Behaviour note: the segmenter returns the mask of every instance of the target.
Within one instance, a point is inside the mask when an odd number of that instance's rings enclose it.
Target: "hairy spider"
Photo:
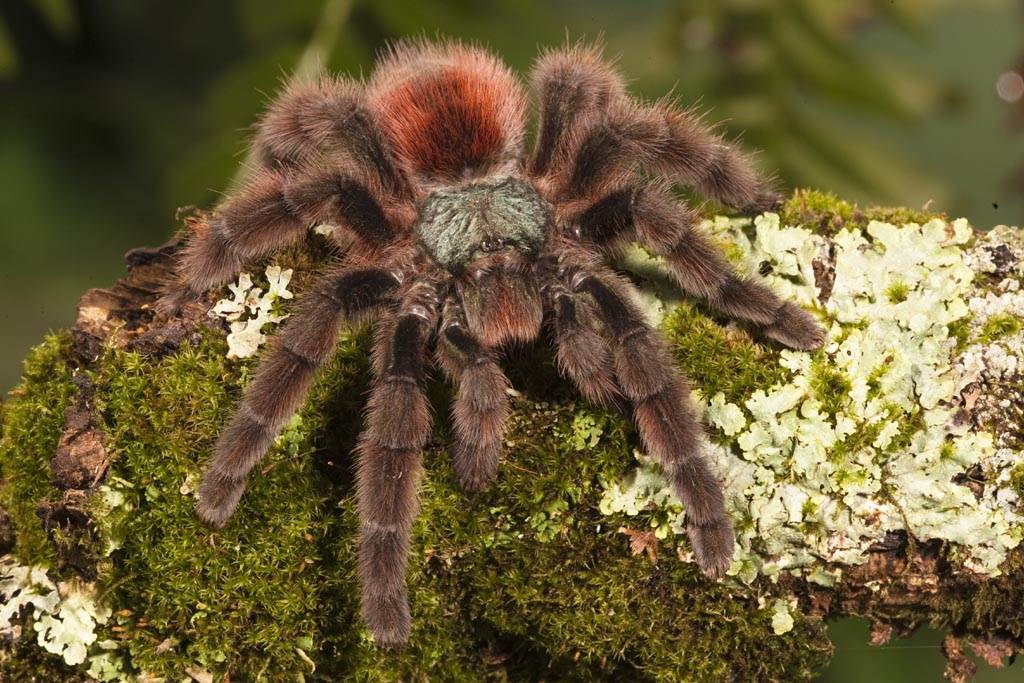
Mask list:
[[[298,409],[316,373],[332,355],[341,324],[370,316],[377,318],[372,363],[374,378],[358,448],[359,569],[363,616],[378,643],[394,646],[407,640],[411,628],[405,576],[423,449],[433,421],[423,384],[432,356],[456,386],[451,454],[458,481],[468,492],[483,488],[497,471],[508,410],[508,381],[498,364],[502,347],[535,339],[546,321],[550,328],[559,366],[588,399],[603,404],[630,403],[644,449],[662,464],[685,508],[696,561],[709,575],[718,576],[728,567],[735,541],[720,487],[701,454],[702,430],[686,384],[659,335],[642,320],[631,285],[608,265],[608,255],[625,242],[635,240],[661,256],[679,289],[789,347],[808,349],[821,344],[822,332],[812,316],[755,281],[736,275],[721,254],[695,229],[698,213],[671,193],[672,184],[687,185],[703,196],[749,212],[773,207],[778,198],[743,153],[703,126],[698,117],[666,100],[646,105],[626,94],[622,78],[594,47],[579,44],[548,52],[537,60],[530,78],[540,116],[533,152],[523,153],[528,102],[518,77],[486,50],[461,44],[414,41],[391,47],[366,83],[329,78],[290,87],[269,106],[254,139],[261,166],[248,186],[229,197],[187,243],[179,267],[180,281],[160,303],[166,312],[226,281],[246,262],[298,241],[312,224],[340,226],[347,251],[309,292],[273,342],[217,444],[203,478],[197,508],[200,517],[215,528],[224,524],[239,502],[247,475],[271,445],[283,423]]]

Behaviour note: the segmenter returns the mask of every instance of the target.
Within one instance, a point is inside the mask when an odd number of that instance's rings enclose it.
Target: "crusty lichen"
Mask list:
[[[871,220],[864,228],[842,227],[830,239],[783,223],[772,213],[752,221],[717,219],[706,226],[741,248],[751,270],[761,270],[776,289],[806,305],[819,305],[829,326],[825,349],[816,353],[782,351],[777,362],[788,376],[770,384],[745,383],[741,395],[710,394],[705,417],[720,435],[709,450],[727,484],[734,519],[740,519],[737,553],[729,573],[748,583],[760,574],[775,577],[783,570],[831,585],[841,576],[843,566],[865,563],[868,549],[894,531],[907,531],[917,539],[941,539],[955,544],[954,554],[972,571],[994,575],[1024,532],[1016,492],[1005,484],[1021,453],[995,448],[993,434],[972,430],[960,413],[965,379],[948,326],[971,315],[980,338],[961,353],[962,360],[984,353],[983,367],[1013,374],[1019,349],[1011,336],[994,343],[986,334],[994,316],[1020,316],[1017,286],[1002,282],[1003,295],[979,294],[964,246],[973,235],[965,221],[896,225]],[[602,507],[610,512],[677,504],[666,498],[657,468],[646,463],[645,471],[607,489]],[[813,262],[827,253],[832,276],[828,301],[820,303]],[[980,495],[962,482],[967,476],[982,487]],[[664,324],[671,329],[680,325],[670,314]],[[683,534],[682,510],[673,527]],[[649,497],[637,499],[638,480]]]
[[[245,271],[239,274],[237,283],[229,285],[230,296],[218,301],[209,312],[210,317],[226,320],[231,328],[227,336],[228,358],[248,358],[254,356],[266,339],[264,332],[265,325],[281,323],[287,316],[274,311],[281,301],[291,299],[294,294],[287,289],[293,273],[292,269],[283,269],[279,266],[267,266],[265,273],[267,284],[266,291],[254,285],[251,275]]]
[[[31,356],[23,384],[4,406],[0,500],[17,529],[17,566],[46,569],[49,582],[68,580],[34,514],[38,502],[59,496],[50,488],[48,459],[56,446],[77,373],[88,375],[111,463],[105,482],[91,497],[99,609],[112,612],[104,625],[96,619],[79,673],[103,680],[205,679],[262,680],[537,680],[804,680],[824,664],[831,650],[821,621],[793,589],[793,579],[842,591],[873,539],[893,528],[951,541],[949,559],[974,573],[1021,575],[1019,552],[1000,564],[1020,534],[1018,445],[949,422],[983,383],[977,411],[992,392],[1011,402],[1007,361],[985,349],[1009,348],[1019,333],[980,302],[1014,292],[1001,270],[979,276],[965,224],[937,222],[909,211],[863,212],[823,195],[803,192],[787,204],[780,219],[763,215],[755,223],[722,219],[709,225],[737,265],[764,273],[783,294],[817,310],[830,327],[830,344],[815,355],[783,351],[712,319],[701,306],[648,295],[646,313],[660,324],[706,411],[712,455],[726,476],[741,551],[728,580],[711,583],[693,565],[680,522],[682,509],[642,453],[631,423],[616,412],[587,407],[558,375],[544,344],[514,352],[506,365],[515,388],[506,459],[493,486],[470,498],[457,488],[446,451],[450,389],[440,381],[429,387],[439,424],[425,457],[426,474],[409,573],[414,629],[409,647],[397,653],[379,651],[359,621],[354,559],[356,527],[351,458],[368,379],[366,330],[348,334],[299,415],[287,426],[225,530],[214,532],[197,523],[192,506],[202,464],[253,369],[253,359],[231,358],[224,334],[208,329],[174,355],[152,357],[111,344],[93,365],[69,357],[67,336],[53,338]],[[946,610],[969,629],[985,622],[1018,638],[1023,627],[1002,607],[1008,587],[997,578],[955,604],[929,606],[937,624]],[[40,670],[39,660],[24,656],[24,637],[0,669],[9,678]],[[295,267],[297,297],[308,283],[303,262],[285,259],[275,265]],[[646,280],[657,279],[658,260],[635,255]],[[828,298],[814,287],[819,274],[828,279]],[[969,387],[961,366],[978,370]],[[880,221],[918,223],[898,230]]]
[[[37,635],[37,644],[47,652],[60,656],[68,666],[85,663],[89,647],[97,641],[97,626],[106,623],[110,616],[110,607],[97,602],[94,586],[77,581],[55,584],[41,567],[29,567],[18,564],[9,556],[0,561],[0,595],[5,600],[0,609],[0,636],[19,637],[17,620],[26,612],[33,623],[33,628]],[[117,644],[105,642],[98,645],[108,650],[117,648]]]

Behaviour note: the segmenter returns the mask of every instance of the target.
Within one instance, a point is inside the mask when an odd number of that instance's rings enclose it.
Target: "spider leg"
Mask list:
[[[656,157],[664,141],[664,120],[655,110],[638,106],[626,99],[615,103],[605,111],[587,117],[577,124],[577,129],[568,141],[566,152],[557,158],[553,170],[555,190],[560,200],[587,199],[602,195],[611,187],[632,176],[640,163]]]
[[[509,411],[506,391],[510,385],[507,378],[496,363],[493,353],[468,332],[462,307],[453,297],[445,305],[437,347],[438,360],[450,379],[457,384],[457,393],[452,408],[454,431],[452,449],[454,470],[460,486],[467,491],[480,490],[494,477],[502,451],[502,440]]]
[[[574,137],[571,151],[560,159],[556,192],[564,199],[592,199],[602,195],[631,176],[639,166],[647,168],[674,182],[692,187],[701,195],[742,211],[756,213],[777,207],[781,197],[772,189],[772,181],[758,173],[750,157],[703,124],[695,114],[664,103],[647,106],[623,100],[612,107],[602,116],[592,118]]]
[[[696,226],[698,217],[690,207],[677,201],[665,187],[653,186],[641,189],[634,186],[625,186],[608,193],[578,214],[571,222],[577,237],[599,248],[608,249],[625,240],[634,239],[663,257],[670,275],[683,292],[704,300],[715,310],[729,317],[755,326],[766,336],[792,348],[808,350],[819,347],[824,339],[824,332],[813,316],[792,302],[782,300],[763,284],[737,274],[722,254]]]
[[[574,382],[587,399],[598,405],[609,406],[616,402],[618,391],[612,369],[611,354],[608,344],[596,330],[588,307],[580,306],[572,292],[559,282],[553,281],[548,288],[548,307],[552,323],[556,360],[560,370]]]
[[[603,325],[603,332],[610,343],[615,377],[621,391],[633,404],[635,421],[647,452],[663,466],[676,494],[684,504],[687,515],[687,529],[699,566],[713,578],[722,575],[729,565],[734,549],[734,537],[731,523],[725,511],[722,488],[708,466],[701,452],[702,428],[689,396],[689,387],[658,336],[646,325],[625,294],[625,285],[610,275],[598,276],[582,269],[571,274],[570,290],[578,297],[592,304]]]
[[[359,244],[372,248],[380,246],[393,236],[395,215],[385,212],[373,187],[340,170],[310,169],[307,173],[292,175],[279,171],[258,171],[245,188],[225,201],[186,243],[178,264],[177,280],[168,286],[166,295],[158,302],[158,310],[172,315],[186,302],[198,299],[203,293],[228,281],[250,260],[261,258],[296,242],[304,236],[309,225],[319,222],[329,222],[345,228],[355,235]]]
[[[622,96],[624,89],[622,78],[610,64],[602,60],[600,46],[580,43],[548,52],[540,56],[532,69],[530,80],[538,102],[539,120],[535,147],[528,164],[529,173],[536,178],[547,173],[556,157],[562,153],[569,137],[583,119],[606,108],[610,102]]]
[[[702,196],[748,213],[756,213],[777,208],[782,198],[774,189],[772,178],[759,174],[750,156],[703,123],[700,116],[692,110],[682,109],[663,101],[653,108],[664,116],[667,128],[667,136],[652,164],[656,171],[678,183],[693,187]]]
[[[387,295],[398,283],[392,274],[376,268],[349,268],[329,275],[301,300],[299,309],[280,332],[244,393],[242,400],[214,447],[213,456],[204,473],[196,511],[205,522],[215,527],[221,527],[233,512],[245,488],[246,476],[271,446],[281,427],[300,406],[317,372],[333,355],[339,327],[342,322],[367,313],[383,302]]]
[[[398,236],[399,226],[411,223],[416,215],[412,203],[391,201],[383,189],[374,185],[372,179],[359,177],[363,173],[353,173],[335,164],[310,166],[284,186],[283,197],[290,211],[301,218],[307,225],[328,224],[346,229],[357,239],[356,244],[378,249]]]
[[[378,327],[374,359],[375,380],[367,406],[366,427],[358,445],[357,492],[360,529],[358,566],[362,592],[362,615],[378,643],[388,646],[399,645],[408,639],[411,623],[405,578],[412,524],[418,511],[418,483],[421,472],[421,451],[429,436],[432,422],[429,403],[423,387],[426,353],[437,320],[436,301],[407,299],[396,314]]]
[[[356,166],[372,171],[381,187],[390,194],[398,196],[412,196],[407,180],[395,164],[391,152],[366,102],[364,86],[350,80],[322,77],[313,81],[293,84],[272,101],[258,126],[254,142],[254,149],[264,165],[270,168],[297,167],[318,157],[324,152],[338,151],[351,157]]]

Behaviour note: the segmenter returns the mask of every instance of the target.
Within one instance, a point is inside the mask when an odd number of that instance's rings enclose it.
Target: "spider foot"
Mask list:
[[[362,608],[363,618],[378,645],[388,648],[400,647],[407,642],[411,631],[411,615],[407,597],[403,589],[401,593],[382,596],[364,597]]]
[[[168,318],[177,317],[185,306],[197,300],[197,297],[184,287],[175,289],[170,287],[166,287],[162,295],[158,298],[153,307],[154,310],[159,317]]]
[[[475,493],[484,489],[496,475],[498,464],[498,456],[494,453],[488,453],[482,449],[467,445],[457,445],[458,451],[454,460],[454,466],[457,482],[461,489],[468,493]]]
[[[778,212],[785,203],[785,199],[783,195],[772,190],[763,190],[746,206],[741,209],[740,213],[745,216],[755,216],[767,212]]]
[[[733,528],[728,518],[724,517],[700,526],[693,524],[688,525],[687,529],[689,537],[693,546],[696,561],[706,575],[713,579],[717,579],[723,576],[730,565],[735,545]]]
[[[813,315],[791,302],[787,302],[779,309],[775,322],[763,329],[764,335],[790,348],[800,350],[811,350],[819,348],[823,344],[825,337],[825,331]]]
[[[216,476],[210,473],[204,476],[199,493],[199,499],[196,505],[196,511],[201,520],[214,529],[222,528],[235,509],[245,489],[245,481],[225,478]]]

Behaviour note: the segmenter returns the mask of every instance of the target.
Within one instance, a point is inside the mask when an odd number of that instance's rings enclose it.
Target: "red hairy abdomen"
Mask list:
[[[379,108],[382,125],[391,139],[396,151],[417,173],[444,178],[458,178],[466,172],[481,170],[496,162],[507,142],[501,114],[503,93],[480,72],[452,65],[406,80],[382,95]]]

